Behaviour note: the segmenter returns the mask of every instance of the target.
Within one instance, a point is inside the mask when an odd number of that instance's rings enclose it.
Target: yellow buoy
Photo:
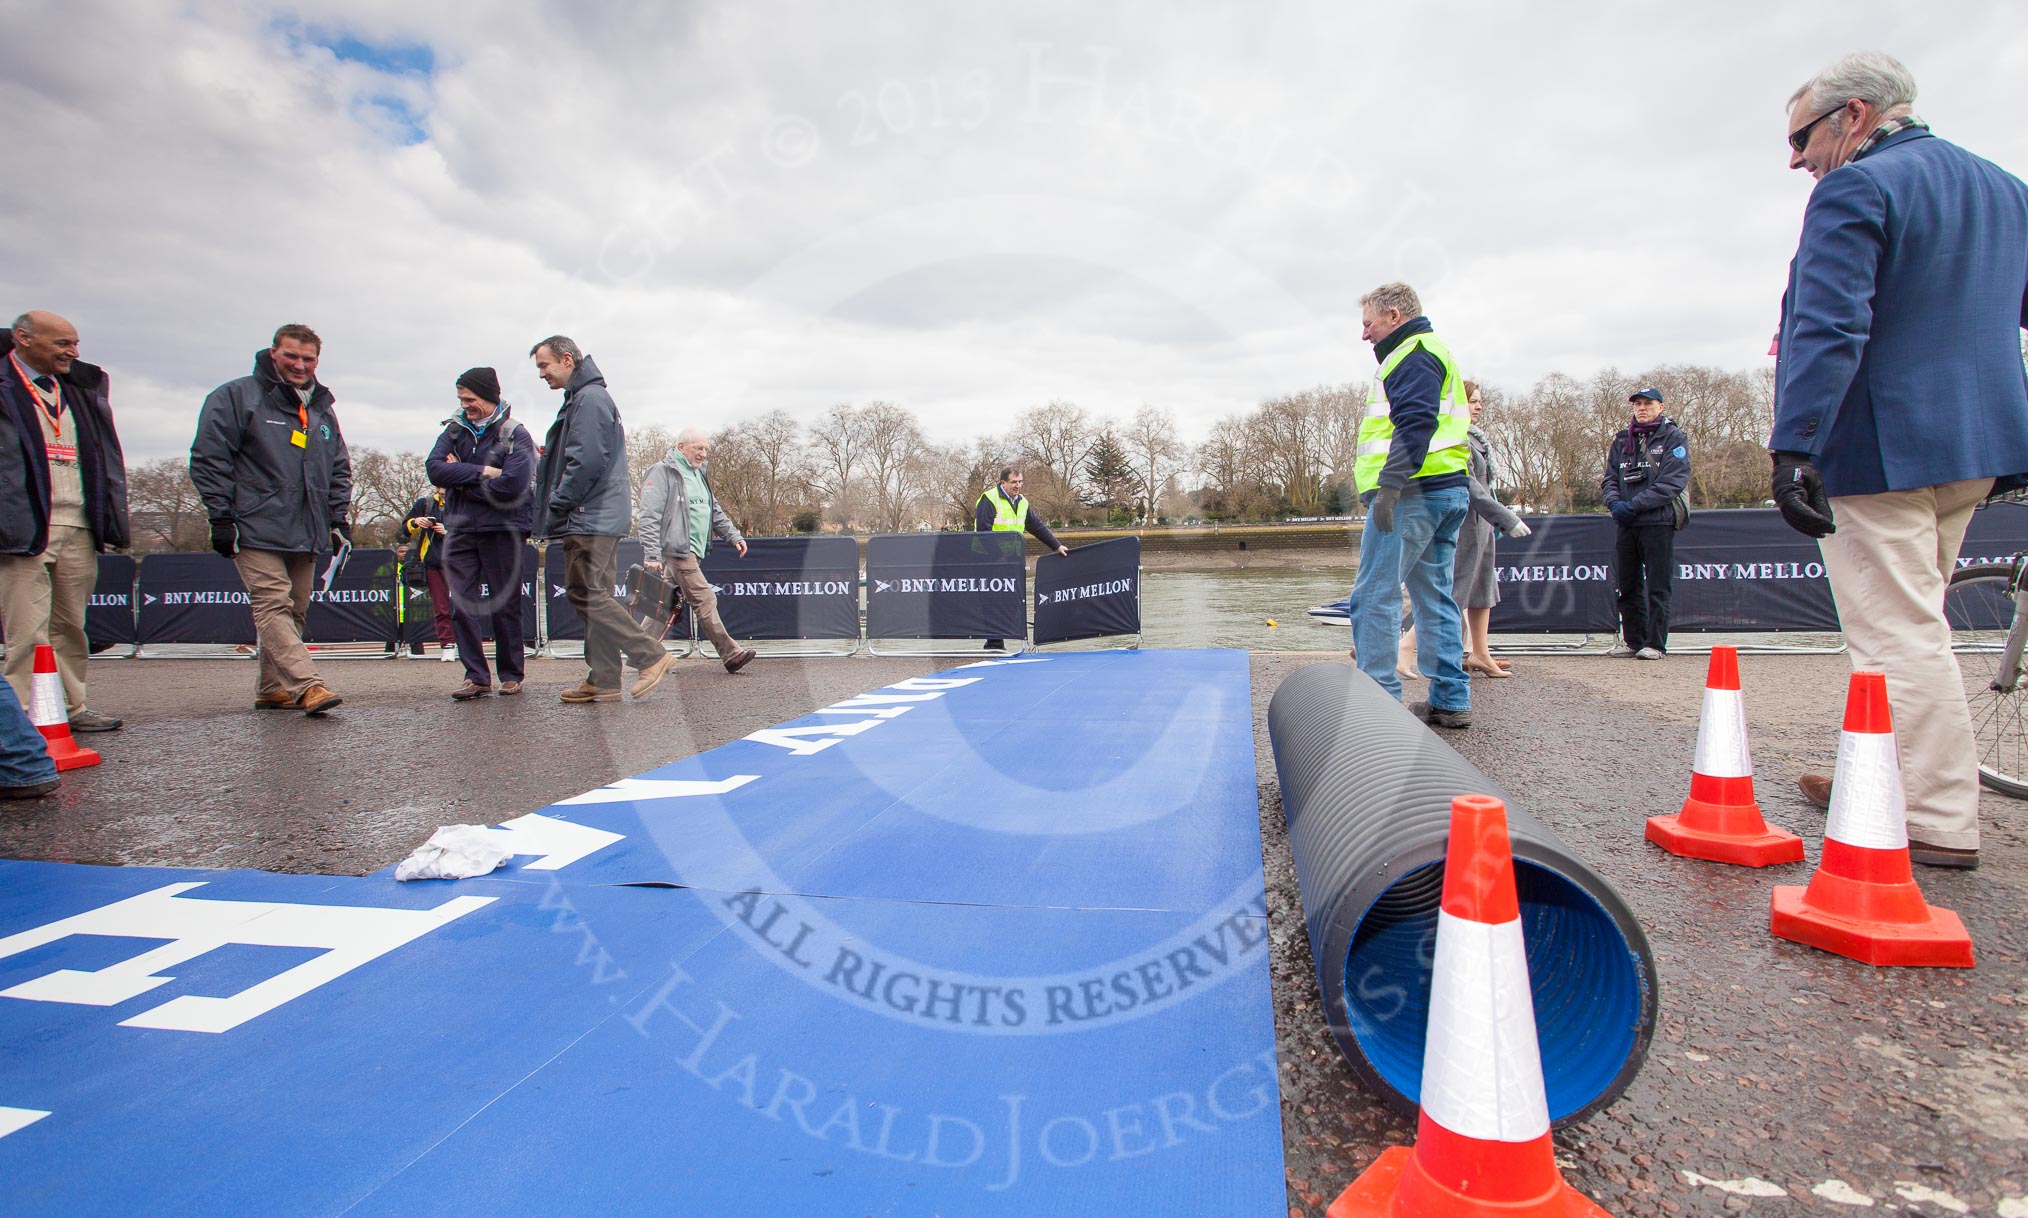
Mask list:
[[[1272,627],[1277,627],[1278,623],[1272,619],[1267,619],[1266,622],[1267,626]]]

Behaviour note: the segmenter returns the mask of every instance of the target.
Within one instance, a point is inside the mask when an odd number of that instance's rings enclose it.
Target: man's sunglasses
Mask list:
[[[1801,153],[1807,145],[1814,129],[1832,115],[1842,110],[1845,106],[1841,105],[1820,115],[1802,128],[1790,134],[1788,138],[1789,144],[1795,152]]]

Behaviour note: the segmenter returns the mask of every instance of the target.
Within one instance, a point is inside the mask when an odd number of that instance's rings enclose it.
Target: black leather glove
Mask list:
[[[349,545],[351,540],[348,521],[341,519],[333,522],[330,531],[330,543],[332,551],[336,552],[342,545]]]
[[[1797,531],[1813,538],[1821,538],[1835,532],[1836,526],[1820,475],[1807,454],[1777,451],[1772,454],[1773,464],[1771,483],[1772,496],[1785,522]]]
[[[234,557],[239,550],[237,527],[235,522],[229,519],[210,521],[210,546],[217,553],[226,558]]]
[[[1394,529],[1394,514],[1396,505],[1401,495],[1401,489],[1390,487],[1381,487],[1377,492],[1370,507],[1367,519],[1367,525],[1383,533],[1391,533]]]

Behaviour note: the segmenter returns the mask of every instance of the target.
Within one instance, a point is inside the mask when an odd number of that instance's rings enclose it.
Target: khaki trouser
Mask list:
[[[673,577],[678,591],[684,601],[689,604],[704,637],[711,642],[721,660],[731,657],[740,647],[725,628],[716,609],[716,597],[708,580],[702,573],[700,560],[693,554],[665,557],[666,568]]]
[[[667,654],[659,638],[640,626],[614,598],[617,537],[572,535],[564,537],[566,598],[584,622],[588,682],[602,689],[617,689],[622,678],[622,654],[642,670],[659,661]]]
[[[1990,491],[1992,479],[1977,479],[1906,491],[1830,499],[1837,531],[1819,542],[1854,669],[1885,672],[1906,792],[1910,836],[1931,845],[1974,850],[1979,845],[1977,753],[1961,675],[1943,611],[1945,590],[1974,509]]]
[[[86,672],[89,647],[84,627],[86,609],[97,579],[98,559],[89,528],[51,525],[46,549],[41,555],[0,557],[0,625],[6,635],[4,674],[26,707],[32,708],[32,679],[35,648],[45,643],[53,647],[69,715],[88,708]]]
[[[267,697],[283,692],[296,699],[312,684],[322,683],[302,638],[312,587],[314,555],[242,548],[233,559],[249,598],[258,640],[258,696]]]

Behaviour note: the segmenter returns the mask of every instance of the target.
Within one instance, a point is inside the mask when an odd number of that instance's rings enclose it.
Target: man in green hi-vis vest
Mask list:
[[[1000,469],[998,485],[986,488],[975,505],[975,525],[977,531],[1004,531],[1029,533],[1060,555],[1068,556],[1068,547],[1058,541],[1045,522],[1032,512],[1030,503],[1022,495],[1024,476],[1019,467],[1007,466]],[[1004,650],[1004,641],[995,639],[985,642],[985,650]]]
[[[1352,595],[1354,643],[1359,667],[1399,701],[1402,687],[1396,668],[1398,586],[1406,585],[1415,622],[1419,669],[1430,678],[1429,703],[1414,708],[1434,726],[1455,729],[1470,726],[1469,676],[1464,672],[1460,614],[1451,592],[1457,534],[1469,511],[1467,434],[1471,418],[1463,381],[1449,348],[1435,335],[1414,290],[1406,283],[1389,283],[1362,296],[1362,331],[1379,364],[1356,438],[1354,484],[1368,508]]]

